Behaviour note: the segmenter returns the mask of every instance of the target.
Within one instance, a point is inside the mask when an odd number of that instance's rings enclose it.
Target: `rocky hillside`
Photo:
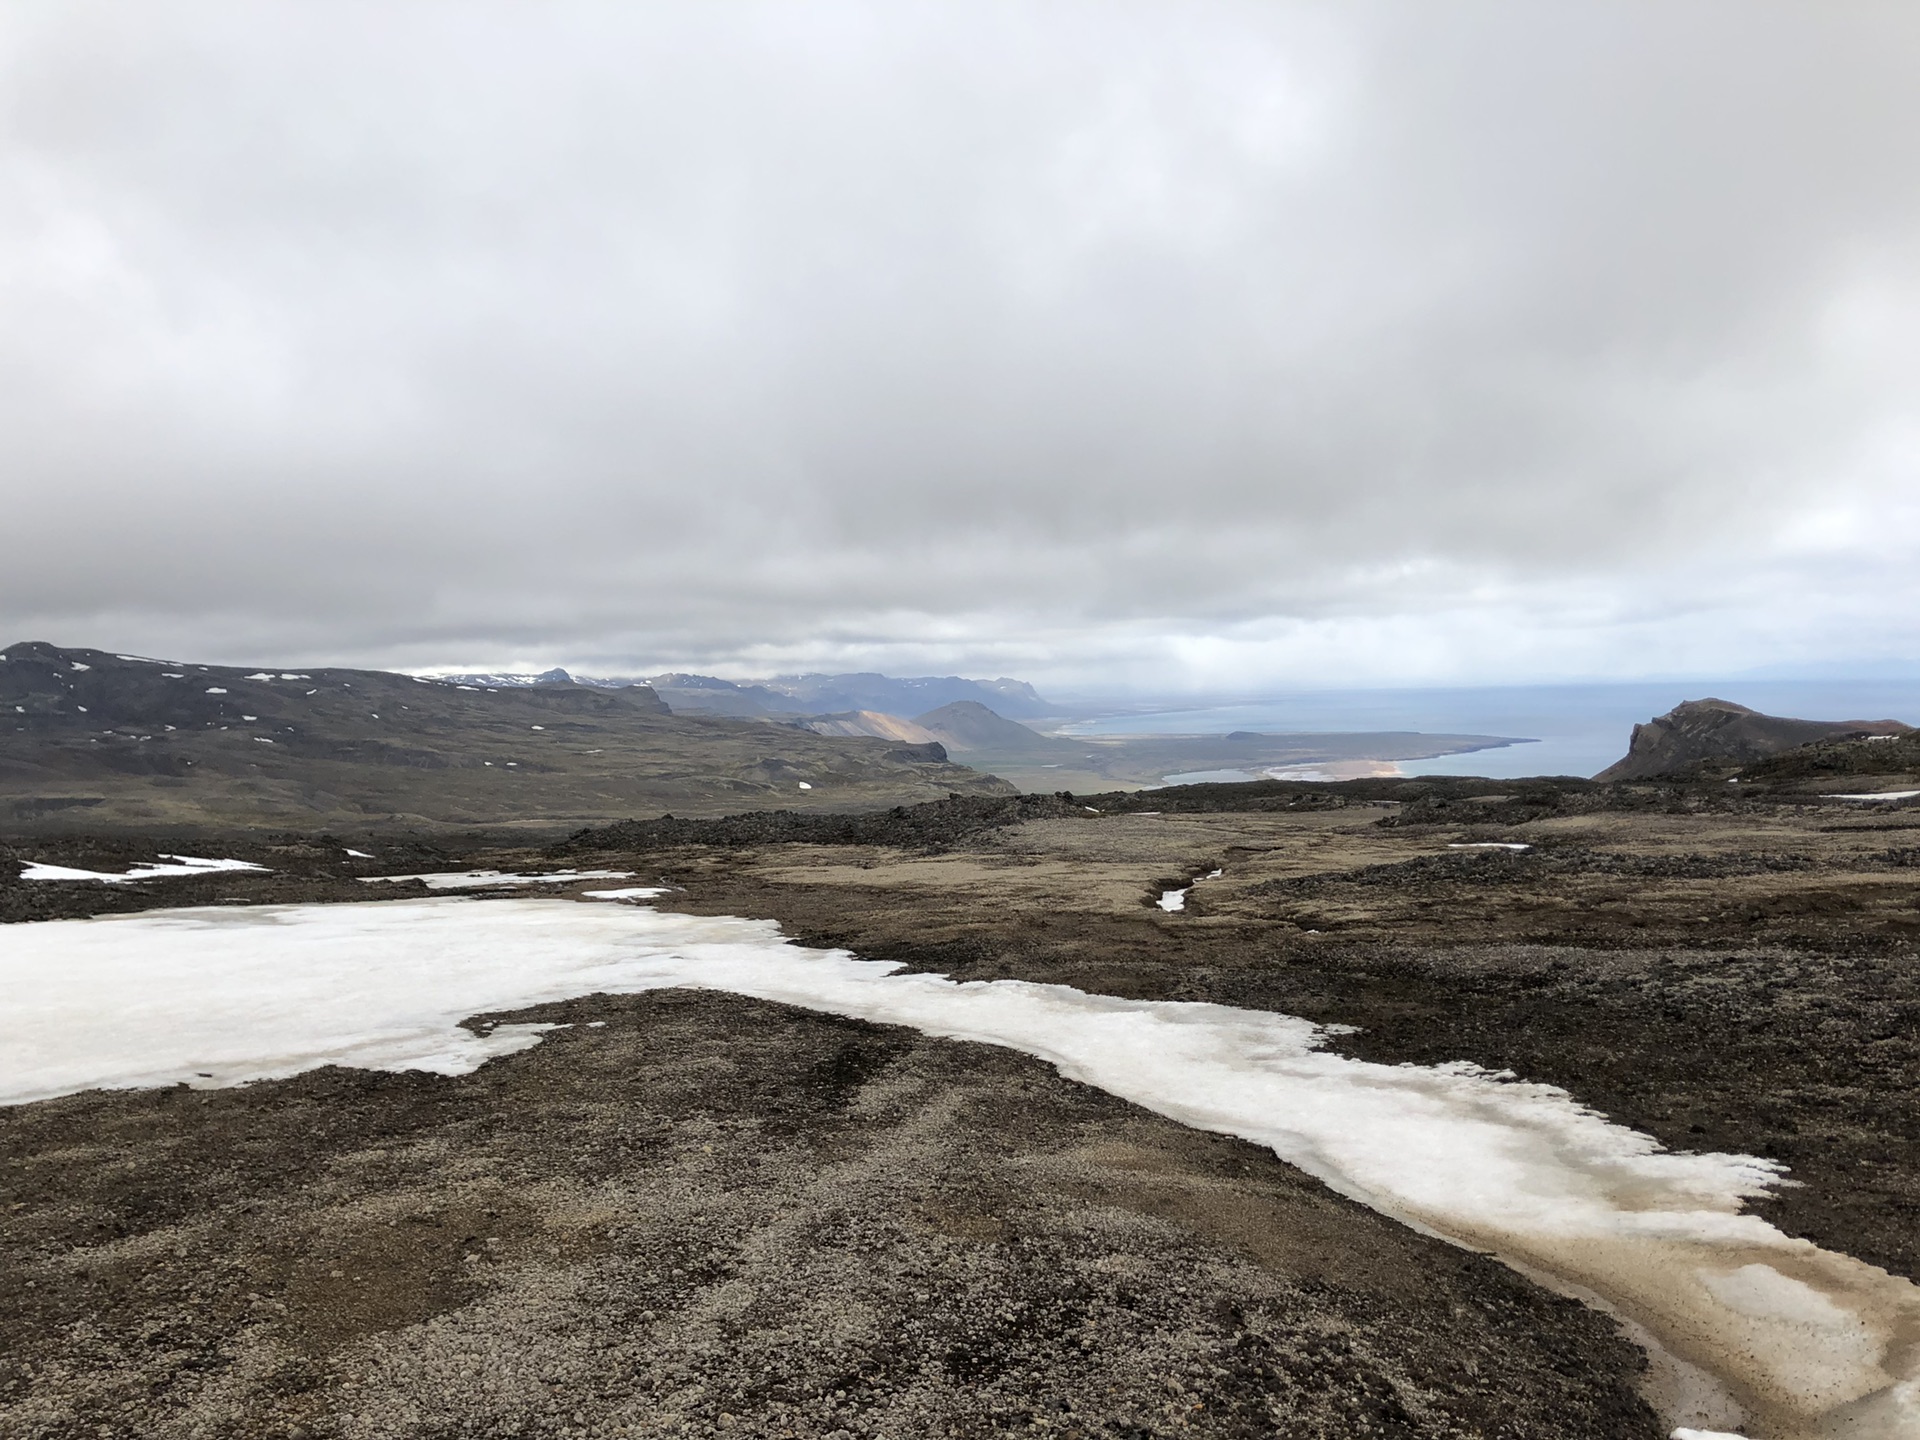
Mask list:
[[[1633,728],[1628,754],[1594,778],[1602,780],[1630,780],[1672,774],[1703,763],[1751,764],[1817,742],[1857,739],[1872,735],[1905,735],[1912,729],[1899,721],[1819,721],[1770,716],[1732,702],[1709,698],[1681,703],[1668,713]]]
[[[1080,757],[1086,746],[1042,735],[974,700],[956,701],[916,716],[913,723],[941,742],[952,754],[984,751],[1059,759]]]
[[[557,825],[662,813],[707,814],[764,806],[846,809],[896,805],[958,793],[1007,793],[1005,783],[946,761],[936,751],[875,738],[825,736],[792,726],[706,716],[678,716],[646,686],[609,690],[564,683],[501,689],[362,669],[249,669],[174,663],[32,642],[0,650],[0,829],[20,833],[51,828],[285,827],[320,828]]]
[[[800,723],[816,734],[847,736],[872,736],[910,745],[939,745],[937,738],[913,721],[876,711],[853,711],[840,714],[813,716]],[[945,750],[942,746],[940,758],[944,758]]]

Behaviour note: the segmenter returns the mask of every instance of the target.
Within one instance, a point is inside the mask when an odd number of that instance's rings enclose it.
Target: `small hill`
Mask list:
[[[1650,779],[1709,762],[1749,765],[1800,747],[1821,742],[1910,733],[1911,727],[1897,721],[1819,721],[1770,716],[1741,705],[1713,698],[1684,702],[1666,714],[1634,727],[1627,755],[1594,778],[1602,780]]]
[[[324,828],[557,825],[661,813],[715,814],[759,806],[855,809],[917,802],[949,794],[1009,794],[1007,783],[946,761],[944,751],[887,737],[829,735],[766,721],[675,715],[649,687],[591,688],[551,672],[535,686],[491,687],[370,670],[225,667],[174,663],[32,642],[0,650],[0,830],[89,829]]]
[[[954,753],[989,752],[1000,754],[1039,754],[1056,751],[1077,756],[1085,748],[1044,736],[975,700],[961,700],[946,704],[915,717],[913,723]]]
[[[669,672],[642,679],[572,675],[560,668],[538,674],[456,674],[444,679],[502,689],[571,683],[600,688],[648,686],[671,704],[675,712],[785,718],[867,712],[904,716],[960,700],[975,700],[1005,714],[1030,717],[1048,714],[1051,708],[1029,683],[1007,678],[983,680],[954,676],[896,678],[877,673],[810,674],[735,681],[702,674]]]
[[[958,676],[897,678],[875,673],[779,676],[759,683],[809,711],[870,710],[909,715],[960,702],[974,702],[1004,715],[1033,717],[1049,714],[1049,706],[1029,683],[1011,679],[976,680]]]
[[[680,712],[783,716],[874,712],[904,717],[963,699],[991,705],[1005,713],[1034,716],[1046,714],[1049,707],[1030,684],[1012,679],[977,680],[954,676],[897,678],[874,673],[796,675],[735,682],[704,675],[673,673],[650,677],[647,681]]]
[[[911,745],[939,744],[937,737],[914,721],[876,711],[856,711],[835,715],[813,716],[801,723],[815,734],[845,736],[872,736]]]

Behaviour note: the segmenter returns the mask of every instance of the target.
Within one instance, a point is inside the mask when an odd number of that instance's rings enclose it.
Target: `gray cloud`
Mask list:
[[[0,405],[10,531],[0,604],[9,632],[216,658],[770,668],[815,665],[1011,670],[1068,685],[1622,674],[1808,659],[1920,657],[1906,620],[1920,589],[1920,14],[1899,4],[821,5],[14,6],[0,24]]]

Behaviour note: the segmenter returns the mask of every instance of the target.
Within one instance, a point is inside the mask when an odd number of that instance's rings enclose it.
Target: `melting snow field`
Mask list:
[[[1780,1178],[1769,1162],[1736,1155],[1671,1153],[1548,1087],[1501,1080],[1471,1066],[1389,1066],[1345,1059],[1320,1048],[1326,1032],[1303,1019],[1206,1004],[1125,1000],[1017,981],[963,983],[788,943],[771,922],[663,914],[636,905],[519,898],[474,902],[452,897],[376,904],[179,910],[0,927],[0,993],[7,997],[9,1043],[0,1054],[0,1100],[16,1104],[97,1086],[222,1085],[292,1074],[325,1063],[457,1073],[537,1042],[539,1027],[499,1027],[483,1037],[458,1026],[460,1018],[582,995],[694,986],[911,1027],[931,1035],[1007,1046],[1055,1063],[1065,1074],[1195,1127],[1249,1138],[1375,1208],[1604,1299],[1684,1360],[1706,1369],[1746,1407],[1752,1435],[1886,1437],[1920,1435],[1920,1289],[1863,1263],[1788,1237],[1740,1207]]]

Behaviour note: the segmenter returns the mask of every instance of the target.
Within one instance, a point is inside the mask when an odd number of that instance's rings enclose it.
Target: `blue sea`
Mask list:
[[[1464,754],[1398,763],[1402,773],[1480,775],[1500,778],[1533,775],[1592,775],[1625,755],[1633,726],[1688,700],[1715,696],[1771,714],[1821,720],[1897,719],[1920,725],[1920,678],[1908,680],[1711,680],[1546,686],[1316,691],[1237,699],[1199,706],[1191,704],[1086,706],[1088,717],[1065,727],[1064,733],[1086,735],[1159,734],[1222,734],[1238,730],[1263,732],[1404,731],[1498,735],[1526,742]]]

